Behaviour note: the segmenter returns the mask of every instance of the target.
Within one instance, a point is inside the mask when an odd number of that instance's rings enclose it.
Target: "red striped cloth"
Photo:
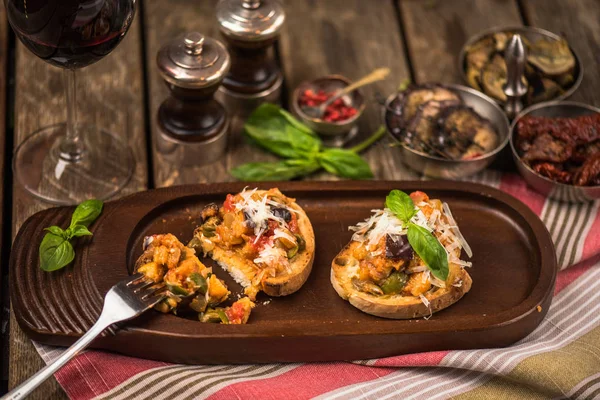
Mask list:
[[[554,300],[544,321],[532,334],[509,348],[460,351],[439,351],[348,363],[248,365],[238,366],[179,366],[96,351],[88,351],[80,355],[55,375],[71,399],[182,399],[203,398],[220,399],[243,398],[278,399],[303,399],[321,397],[332,399],[411,398],[419,399],[472,398],[593,398],[600,395],[600,225],[599,202],[583,204],[568,204],[549,200],[528,188],[518,176],[501,174],[489,171],[473,179],[497,187],[523,201],[545,222],[554,240],[561,271],[558,275]],[[63,350],[37,344],[41,355],[48,362]]]

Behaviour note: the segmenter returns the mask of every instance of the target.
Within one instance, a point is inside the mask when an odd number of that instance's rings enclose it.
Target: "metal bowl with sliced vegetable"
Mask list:
[[[486,30],[470,38],[463,47],[459,55],[458,66],[463,78],[467,85],[491,97],[500,104],[504,104],[507,100],[503,89],[507,82],[507,68],[504,56],[504,50],[514,34],[519,34],[524,42],[526,53],[526,62],[524,68],[523,82],[527,88],[527,93],[521,98],[525,107],[541,102],[553,100],[563,100],[572,95],[579,86],[583,77],[583,68],[579,58],[565,38],[546,30],[538,28],[522,27],[505,27]]]
[[[425,84],[410,86],[405,90],[392,95],[387,99],[383,112],[383,120],[389,134],[395,139],[398,150],[402,155],[402,160],[409,168],[433,178],[458,179],[472,175],[486,168],[506,145],[509,138],[509,121],[501,108],[489,97],[473,89],[460,85]]]

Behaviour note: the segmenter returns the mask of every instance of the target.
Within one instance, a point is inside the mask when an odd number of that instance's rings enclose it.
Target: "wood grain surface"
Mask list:
[[[411,63],[418,83],[432,82],[455,83],[463,84],[458,65],[458,57],[462,47],[471,36],[492,27],[511,26],[520,26],[521,22],[516,0],[454,0],[450,1],[436,0],[430,1],[408,0],[398,0],[403,25],[405,30]]]
[[[198,2],[186,0],[173,0],[169,1],[154,1],[145,3],[145,37],[147,50],[146,57],[149,91],[150,125],[153,143],[154,178],[156,187],[170,186],[176,184],[230,181],[234,179],[227,173],[233,166],[248,162],[274,160],[274,157],[256,149],[248,144],[242,134],[243,121],[235,116],[231,119],[231,131],[229,137],[228,150],[221,160],[210,165],[196,167],[182,166],[178,156],[157,151],[157,144],[160,140],[160,131],[157,121],[157,112],[160,105],[169,95],[169,91],[159,73],[156,62],[156,55],[160,48],[172,40],[188,32],[196,31],[223,42],[218,27],[215,14],[216,0]]]
[[[288,17],[280,39],[281,62],[284,70],[285,82],[288,94],[292,93],[294,88],[304,80],[312,79],[328,74],[341,74],[352,80],[356,80],[379,67],[389,67],[392,73],[386,80],[363,88],[367,107],[359,122],[359,137],[363,139],[375,131],[381,124],[381,108],[375,101],[375,92],[379,92],[386,97],[395,92],[400,83],[410,78],[404,51],[400,29],[395,8],[392,2],[377,1],[377,7],[371,2],[355,0],[305,1],[287,1],[285,5]],[[390,146],[390,141],[387,137],[366,152],[365,155],[377,179],[416,179],[418,175],[404,168],[398,156],[398,151]],[[333,179],[329,174],[320,178]]]
[[[584,76],[581,85],[569,100],[578,101],[593,105],[600,106],[600,75],[598,71],[600,64],[600,3],[596,0],[563,1],[559,0],[523,0],[524,8],[527,19],[532,26],[540,27],[565,36],[580,58],[584,71]]]
[[[279,57],[285,80],[284,94],[290,94],[301,81],[331,73],[339,73],[356,80],[379,66],[388,66],[393,71],[387,80],[364,89],[368,105],[359,125],[361,138],[368,136],[381,124],[380,107],[373,99],[376,91],[385,96],[395,92],[400,83],[412,77],[416,82],[434,81],[462,83],[458,73],[457,58],[462,44],[473,34],[494,26],[519,25],[523,22],[559,33],[564,33],[581,58],[585,71],[583,83],[572,99],[600,106],[598,66],[600,62],[600,5],[597,0],[562,1],[558,0],[386,0],[372,1],[350,0],[284,0],[287,19],[278,45]],[[181,167],[176,160],[158,153],[155,148],[158,131],[155,112],[168,95],[168,90],[159,76],[155,58],[160,47],[173,38],[188,31],[197,31],[220,40],[215,17],[216,0],[192,1],[188,0],[144,1],[144,33],[137,18],[124,41],[109,57],[80,72],[78,81],[79,121],[93,123],[126,136],[133,147],[137,163],[136,175],[122,195],[147,188],[149,158],[153,160],[154,186],[165,186],[184,183],[231,181],[228,169],[245,162],[274,160],[272,156],[248,144],[241,134],[242,119],[233,118],[228,153],[221,161],[205,167]],[[62,71],[39,60],[18,43],[16,67],[15,145],[39,127],[63,121],[66,115]],[[11,311],[10,367],[9,386],[13,387],[41,368],[43,363],[30,341],[20,330]],[[397,152],[386,138],[364,154],[378,179],[414,179],[419,177],[403,166]],[[16,185],[11,199],[5,199],[0,189],[0,201],[12,201],[13,218],[12,227],[13,237],[26,218],[50,205],[33,200]],[[66,396],[53,378],[33,394],[30,399],[62,399]],[[5,42],[4,8],[0,6],[0,75],[4,71],[6,60],[1,43]],[[4,96],[0,96],[0,154],[3,154],[5,119]],[[147,154],[146,130],[150,130],[153,139],[152,154]],[[144,104],[149,108],[149,126],[145,127]],[[0,95],[6,91],[6,81],[0,78]],[[330,175],[318,174],[313,179],[335,179]],[[525,16],[520,16],[519,3],[523,5]],[[148,81],[144,82],[144,63]],[[141,49],[145,42],[145,60]]]
[[[145,142],[146,138],[143,112],[143,96],[142,61],[140,43],[140,26],[137,17],[126,37],[117,49],[103,60],[78,72],[78,121],[85,123],[92,123],[127,138],[133,150],[137,164],[134,176],[121,195],[132,193],[147,188],[147,162]],[[66,114],[62,70],[45,63],[24,48],[19,42],[17,46],[15,116],[15,145],[40,127],[64,121]],[[11,310],[10,333],[11,337],[10,356],[9,387],[13,387],[41,369],[44,365],[29,339],[24,335],[17,324]],[[13,201],[13,236],[27,217],[51,205],[33,199],[15,183]],[[37,389],[29,399],[54,399],[65,398],[65,394],[53,378]]]

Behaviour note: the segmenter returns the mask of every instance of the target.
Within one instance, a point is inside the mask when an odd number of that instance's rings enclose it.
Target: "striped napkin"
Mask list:
[[[531,208],[547,226],[555,243],[560,268],[553,301],[546,318],[532,334],[509,348],[459,351],[441,351],[346,363],[194,366],[175,365],[96,351],[88,351],[80,355],[55,375],[71,399],[231,399],[301,399],[317,397],[332,399],[376,399],[399,398],[424,399],[485,399],[600,398],[600,215],[598,211],[600,203],[570,204],[549,200],[530,189],[519,176],[486,171],[471,180],[496,187],[518,198]],[[37,349],[48,364],[61,353],[62,349],[36,344]]]

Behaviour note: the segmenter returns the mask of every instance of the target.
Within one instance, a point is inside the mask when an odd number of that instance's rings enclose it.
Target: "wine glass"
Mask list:
[[[8,20],[16,35],[27,48],[44,61],[64,69],[66,87],[67,115],[66,123],[45,127],[28,136],[16,149],[13,162],[13,168],[16,179],[30,193],[46,201],[58,204],[74,204],[88,198],[107,199],[119,191],[129,182],[134,170],[135,161],[127,142],[115,134],[90,126],[79,126],[76,120],[76,70],[96,62],[111,52],[121,41],[131,25],[135,12],[136,0],[5,0]]]

